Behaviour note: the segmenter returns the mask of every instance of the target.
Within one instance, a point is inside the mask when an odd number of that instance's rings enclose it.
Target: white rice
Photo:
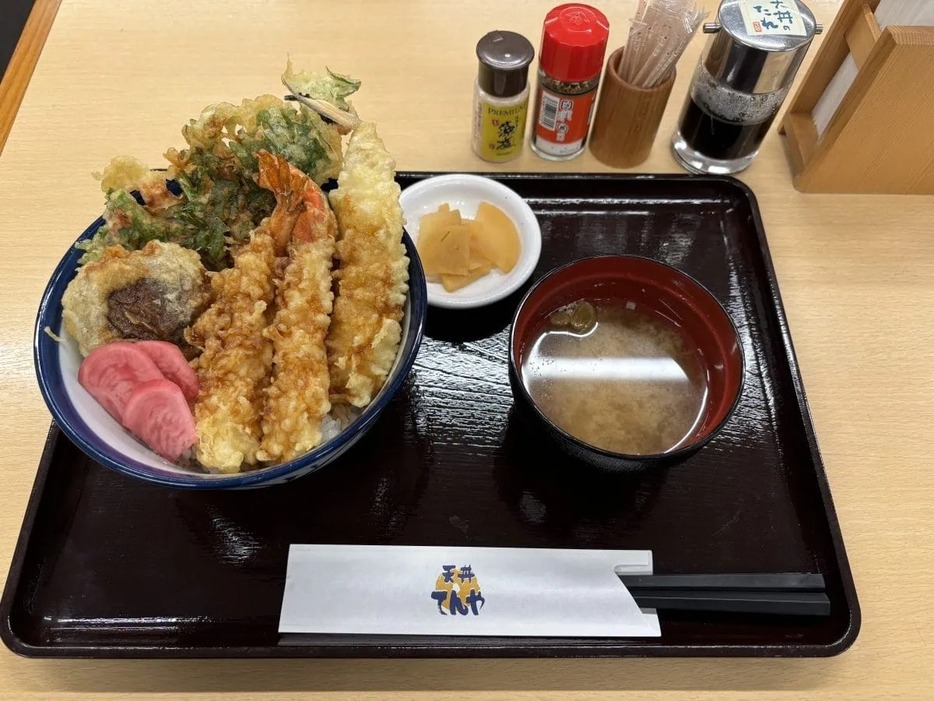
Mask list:
[[[322,423],[322,444],[327,442],[339,435],[344,430],[362,413],[362,410],[348,405],[338,405],[333,407],[330,413],[323,418]]]

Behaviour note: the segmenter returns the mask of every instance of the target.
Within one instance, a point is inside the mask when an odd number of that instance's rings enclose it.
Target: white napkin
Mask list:
[[[611,637],[660,637],[659,623],[654,610],[641,611],[616,574],[652,574],[651,551],[575,550],[563,549],[401,546],[291,545],[279,629],[281,633]]]

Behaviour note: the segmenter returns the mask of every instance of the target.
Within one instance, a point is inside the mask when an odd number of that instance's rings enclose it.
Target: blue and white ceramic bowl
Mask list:
[[[77,344],[64,331],[62,323],[62,297],[67,286],[74,276],[82,250],[72,247],[58,265],[44,293],[38,313],[34,339],[34,358],[40,389],[57,425],[73,443],[97,462],[118,472],[165,486],[201,489],[241,489],[280,484],[318,470],[336,459],[357,442],[375,422],[404,382],[412,367],[421,342],[427,307],[426,280],[414,245],[406,232],[404,241],[409,259],[409,290],[404,311],[402,340],[393,369],[380,392],[355,420],[338,435],[307,454],[289,462],[243,473],[223,475],[202,473],[175,466],[148,449],[117,422],[78,384],[77,375],[81,359]],[[100,217],[78,239],[90,238],[105,223]],[[49,330],[62,338],[62,343],[55,340]]]

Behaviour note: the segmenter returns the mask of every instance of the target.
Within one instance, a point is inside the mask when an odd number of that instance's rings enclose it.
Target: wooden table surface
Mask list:
[[[628,689],[632,698],[787,698],[792,699],[929,698],[934,694],[934,611],[929,587],[934,576],[934,537],[932,533],[934,406],[934,197],[804,195],[794,190],[778,134],[773,130],[744,179],[758,197],[860,599],[864,624],[854,647],[836,658],[807,660],[379,661],[36,661],[0,651],[0,699],[122,697],[129,692],[217,698],[299,697],[301,692],[352,698],[615,698]],[[101,212],[102,195],[91,175],[116,154],[134,154],[155,165],[168,146],[181,144],[180,126],[209,103],[283,91],[278,81],[288,54],[299,67],[335,69],[363,79],[354,102],[360,113],[377,124],[400,169],[441,170],[606,171],[589,155],[561,164],[546,163],[528,152],[508,166],[493,167],[473,157],[468,144],[475,41],[487,30],[504,27],[522,32],[537,45],[542,18],[553,3],[537,0],[518,3],[360,0],[356,2],[141,0],[132,3],[63,0],[0,161],[0,423],[5,441],[0,464],[0,564],[6,573],[50,420],[35,381],[31,351],[32,326],[40,295],[56,262],[80,231]],[[678,172],[666,145],[703,40],[697,37],[686,52],[653,155],[641,171]],[[611,46],[623,44],[634,2],[599,3],[611,20]],[[836,2],[811,2],[819,19],[829,25]]]

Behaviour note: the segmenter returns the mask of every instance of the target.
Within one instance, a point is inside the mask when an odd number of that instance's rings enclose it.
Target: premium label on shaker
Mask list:
[[[760,35],[782,35],[807,36],[805,26],[795,0],[740,0],[739,5],[743,18],[746,30],[751,36]]]
[[[480,142],[479,147],[482,153],[482,157],[492,161],[511,158],[522,148],[522,143],[525,132],[525,124],[528,104],[527,100],[521,104],[507,107],[499,107],[489,103],[479,103],[477,107],[478,112],[477,117]]]

